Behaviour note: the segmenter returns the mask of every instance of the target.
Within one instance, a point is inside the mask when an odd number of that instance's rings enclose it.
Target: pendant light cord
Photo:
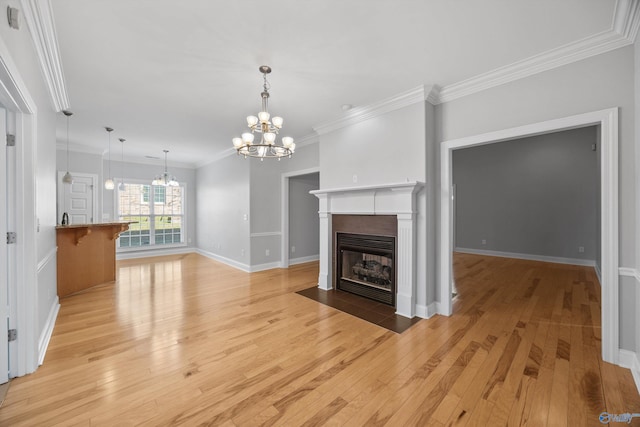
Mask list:
[[[66,165],[67,173],[69,170],[69,117],[67,114],[67,126],[66,131],[67,135],[66,157]]]

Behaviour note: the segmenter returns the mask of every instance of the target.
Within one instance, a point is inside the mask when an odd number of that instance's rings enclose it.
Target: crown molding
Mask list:
[[[632,44],[635,40],[640,26],[640,2],[637,0],[617,0],[614,14],[614,18],[612,26],[612,30],[631,42]]]
[[[82,144],[73,143],[69,143],[69,151],[74,152],[88,154],[103,156],[107,153],[106,149],[99,148]],[[67,147],[66,142],[56,142],[56,150],[66,151]]]
[[[445,86],[441,89],[436,103],[443,103],[539,73],[629,45],[634,43],[640,24],[640,0],[617,0],[612,25],[610,30],[596,34],[511,64],[465,80]]]
[[[23,9],[26,22],[30,32],[40,65],[43,72],[44,79],[56,111],[60,111],[69,108],[69,99],[64,76],[57,38],[53,13],[51,6],[50,0],[21,0],[21,4]]]
[[[378,102],[366,106],[356,107],[346,112],[344,116],[337,119],[314,126],[313,129],[320,135],[324,134],[385,114],[419,102],[428,101],[432,103],[437,99],[438,88],[435,86],[428,86],[422,85],[415,88]]]
[[[313,133],[302,137],[295,141],[296,147],[296,149],[312,145],[319,142],[319,136],[317,133]]]

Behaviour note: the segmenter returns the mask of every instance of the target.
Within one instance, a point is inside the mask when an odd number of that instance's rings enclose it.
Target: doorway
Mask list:
[[[69,224],[90,224],[97,221],[97,197],[96,184],[98,180],[98,176],[94,174],[88,174],[72,172],[73,180],[73,184],[66,184],[62,181],[65,171],[58,171],[57,183],[58,195],[58,223],[60,223],[64,212],[67,213],[69,218]]]
[[[312,261],[318,259],[319,243],[319,221],[317,205],[318,201],[316,197],[309,194],[309,191],[319,189],[319,168],[311,168],[282,174],[281,185],[282,215],[281,232],[281,258],[282,268],[288,268],[291,264],[295,264]],[[290,214],[295,211],[295,217]]]
[[[594,125],[600,128],[601,159],[600,164],[600,241],[602,312],[602,356],[604,361],[618,364],[619,321],[618,316],[619,297],[618,292],[618,174],[618,108],[604,110],[567,117],[499,131],[443,142],[441,146],[441,176],[440,205],[441,222],[439,280],[440,301],[439,312],[444,315],[450,315],[452,310],[451,298],[453,237],[452,196],[452,152],[457,149],[487,144]]]

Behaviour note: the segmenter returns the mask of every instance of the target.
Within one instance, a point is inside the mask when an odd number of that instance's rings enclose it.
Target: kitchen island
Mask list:
[[[61,225],[56,227],[57,241],[57,291],[60,298],[64,297],[102,283],[110,282],[115,280],[115,246],[116,240],[121,233],[128,230],[130,222],[110,222],[108,223]]]

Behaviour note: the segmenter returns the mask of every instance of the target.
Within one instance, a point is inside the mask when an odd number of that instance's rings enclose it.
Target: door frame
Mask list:
[[[320,172],[320,167],[317,167],[310,168],[291,172],[282,173],[281,178],[281,268],[288,268],[290,259],[289,254],[289,182],[290,178]]]
[[[98,187],[97,185],[98,181],[98,175],[94,174],[75,172],[70,172],[73,177],[84,177],[91,178],[93,187],[92,198],[92,217],[94,223],[101,222],[102,218],[98,218],[98,209],[97,205],[98,199],[97,193]],[[58,170],[57,173],[57,220],[59,224],[64,210],[64,191],[60,191],[60,189],[64,189],[64,184],[62,180],[67,171]]]
[[[445,141],[441,145],[440,161],[441,173],[440,204],[441,225],[440,230],[440,249],[439,282],[440,300],[438,312],[444,315],[450,315],[452,311],[451,295],[452,277],[452,253],[453,249],[452,232],[452,196],[451,192],[452,176],[452,152],[457,149],[500,142],[520,138],[596,125],[600,127],[601,159],[600,163],[601,217],[601,288],[602,310],[601,314],[602,334],[602,360],[615,364],[619,363],[619,320],[618,316],[619,298],[619,282],[618,185],[618,107],[586,113],[468,137]]]
[[[10,361],[9,377],[21,376],[35,371],[38,365],[38,346],[37,303],[38,299],[37,264],[37,226],[38,222],[36,204],[37,196],[36,189],[37,141],[37,107],[30,95],[26,85],[22,79],[6,45],[0,39],[0,103],[15,115],[16,145],[15,149],[16,163],[16,181],[15,226],[18,237],[16,245],[16,283],[9,285],[15,287],[15,295],[16,315],[15,324],[18,330],[18,337],[15,347],[15,359]]]

